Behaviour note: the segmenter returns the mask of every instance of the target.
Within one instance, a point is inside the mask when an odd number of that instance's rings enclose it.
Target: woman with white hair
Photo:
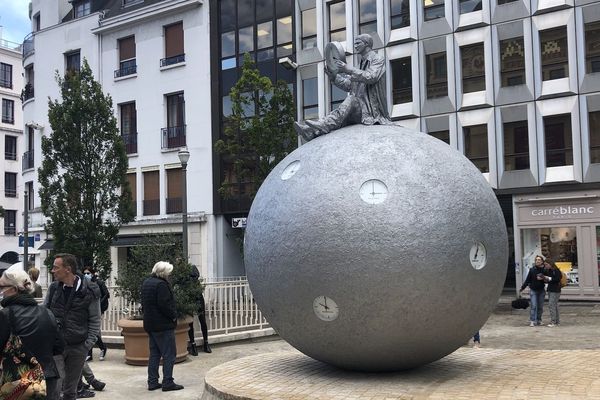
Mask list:
[[[54,354],[61,354],[63,350],[54,315],[46,307],[38,305],[32,294],[34,287],[27,273],[20,269],[16,268],[7,270],[0,278],[0,303],[3,308],[0,312],[0,345],[1,357],[6,361],[9,357],[7,346],[11,333],[20,338],[24,348],[36,358],[43,370],[46,381],[46,399],[57,400],[60,394],[60,390],[57,386],[59,374],[53,358]],[[4,371],[7,375],[12,371]],[[5,361],[2,367],[6,367]]]

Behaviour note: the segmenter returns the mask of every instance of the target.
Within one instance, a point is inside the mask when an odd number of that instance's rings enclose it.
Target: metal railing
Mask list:
[[[182,147],[186,146],[186,125],[181,126],[176,126],[163,128],[161,129],[162,145],[162,149],[168,149]]]
[[[205,283],[204,295],[206,307],[205,315],[208,327],[209,337],[216,335],[229,335],[247,331],[265,330],[271,327],[258,308],[250,290],[246,277],[237,277],[230,280],[226,278],[219,281]],[[103,314],[102,325],[102,333],[106,336],[120,336],[120,329],[117,324],[119,320],[135,314],[139,306],[129,302],[122,297],[117,296],[117,286],[109,286],[111,296],[108,310]]]
[[[158,199],[152,199],[150,200],[143,200],[143,214],[144,216],[151,215],[159,215],[160,213],[160,200]]]
[[[30,99],[34,98],[34,88],[32,84],[31,83],[27,83],[21,93],[21,100],[24,102]]]
[[[118,78],[134,74],[138,73],[137,72],[137,65],[132,65],[134,66],[125,67],[118,69],[114,71],[114,78]]]
[[[31,169],[34,168],[34,150],[29,150],[24,153],[22,159],[22,166],[23,170]]]
[[[181,197],[169,198],[170,197],[166,198],[166,213],[168,214],[181,213],[182,211],[182,199]]]
[[[5,151],[5,160],[17,160],[17,153],[12,151]]]
[[[33,32],[29,34],[24,38],[22,46],[22,50],[23,58],[25,58],[34,53],[35,49],[34,42],[34,36]]]
[[[21,49],[21,44],[10,41],[4,39],[0,39],[0,47],[3,48],[10,50],[16,51],[20,51]]]
[[[185,54],[182,54],[178,55],[161,59],[160,60],[160,67],[163,67],[176,64],[181,63],[185,61]]]

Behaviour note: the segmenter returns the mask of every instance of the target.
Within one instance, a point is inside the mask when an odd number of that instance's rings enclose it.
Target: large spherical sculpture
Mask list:
[[[425,134],[395,126],[373,126],[353,125],[318,138],[297,149],[276,166],[258,191],[248,217],[244,246],[246,271],[252,292],[263,314],[280,336],[306,355],[343,368],[366,371],[387,371],[411,368],[440,359],[464,344],[486,321],[496,304],[503,285],[507,262],[507,235],[503,215],[489,184],[469,160],[446,144]]]

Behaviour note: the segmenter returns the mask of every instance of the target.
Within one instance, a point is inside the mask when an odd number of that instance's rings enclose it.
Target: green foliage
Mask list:
[[[112,99],[103,93],[101,86],[95,79],[85,58],[80,72],[69,72],[63,77],[55,75],[61,91],[61,101],[49,99],[48,117],[52,131],[52,135],[42,137],[42,165],[38,170],[42,211],[47,218],[46,229],[54,237],[54,249],[46,259],[49,267],[56,253],[67,252],[76,255],[83,265],[94,265],[104,279],[111,271],[110,247],[122,224],[131,221],[134,215],[131,199],[131,194],[126,178],[128,162],[124,143],[119,132],[117,122],[112,109]]]
[[[198,310],[197,300],[202,292],[203,288],[200,280],[190,280],[190,272],[194,267],[184,260],[181,239],[169,234],[152,234],[146,236],[143,241],[136,246],[132,247],[126,265],[119,268],[118,275],[116,282],[118,286],[117,290],[120,295],[137,304],[141,304],[141,287],[144,280],[150,276],[154,264],[159,261],[167,261],[173,264],[174,268],[170,278],[173,288],[178,316],[183,317],[187,315],[192,315]]]
[[[268,77],[261,76],[254,62],[249,55],[245,53],[241,76],[229,93],[232,105],[232,114],[226,120],[223,138],[214,143],[216,151],[223,156],[224,160],[232,165],[232,170],[227,174],[218,191],[224,200],[232,197],[234,185],[245,181],[254,183],[249,193],[252,199],[268,174],[280,161],[297,147],[297,136],[293,127],[296,112],[293,97],[285,81],[280,80],[274,85]]]

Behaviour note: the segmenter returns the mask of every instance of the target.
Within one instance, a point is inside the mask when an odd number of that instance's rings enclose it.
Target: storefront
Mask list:
[[[600,191],[587,191],[585,192],[566,192],[546,194],[515,195],[513,199],[513,209],[515,232],[515,265],[517,290],[521,286],[529,270],[533,265],[536,254],[551,258],[568,277],[568,285],[563,289],[561,298],[580,299],[592,299],[596,300],[600,298],[599,278],[600,268]]]

